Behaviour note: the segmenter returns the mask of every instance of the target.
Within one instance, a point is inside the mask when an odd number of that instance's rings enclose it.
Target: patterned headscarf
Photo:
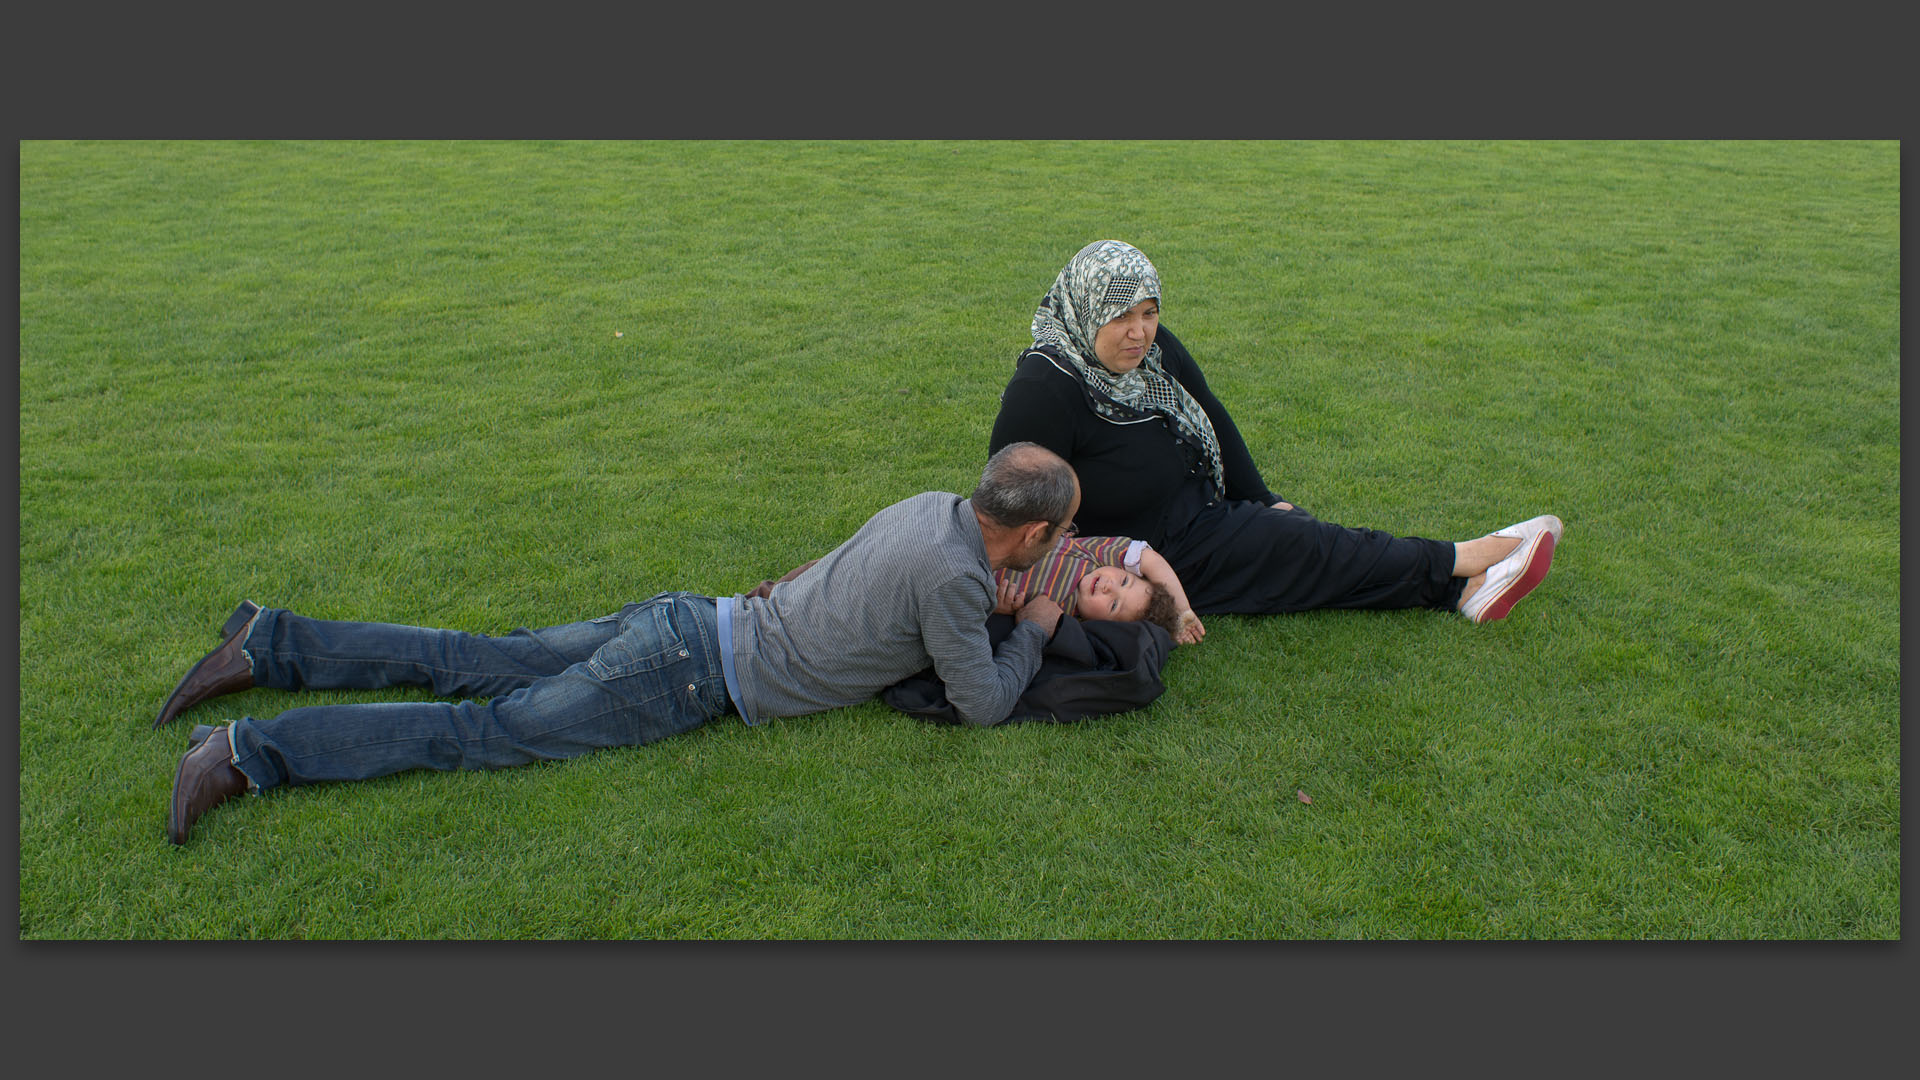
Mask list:
[[[1204,452],[1217,490],[1225,491],[1224,473],[1216,435],[1203,409],[1163,367],[1158,343],[1151,344],[1141,363],[1132,371],[1116,374],[1099,363],[1093,343],[1100,328],[1143,299],[1161,297],[1159,275],[1144,253],[1124,242],[1102,239],[1086,246],[1067,264],[1043,298],[1031,324],[1033,347],[1053,354],[1056,365],[1079,378],[1093,412],[1112,423],[1136,423],[1164,414],[1181,436]]]

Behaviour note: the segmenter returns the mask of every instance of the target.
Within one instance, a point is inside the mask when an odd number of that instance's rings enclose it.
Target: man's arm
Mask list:
[[[1043,649],[1060,617],[1059,605],[1043,597],[1032,600],[1017,612],[1015,628],[994,650],[985,625],[994,602],[977,580],[958,574],[921,599],[921,638],[957,714],[969,725],[990,726],[1006,720],[1040,666]]]

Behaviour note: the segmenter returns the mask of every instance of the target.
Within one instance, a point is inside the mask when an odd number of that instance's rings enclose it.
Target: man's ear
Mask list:
[[[1023,546],[1032,547],[1042,542],[1048,532],[1052,529],[1052,525],[1044,521],[1030,522],[1024,527],[1023,536]]]

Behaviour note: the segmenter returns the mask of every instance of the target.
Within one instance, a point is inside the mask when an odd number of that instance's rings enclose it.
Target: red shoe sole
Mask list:
[[[1484,623],[1504,618],[1516,603],[1535,588],[1547,576],[1556,542],[1551,532],[1543,532],[1536,550],[1529,560],[1522,573],[1483,609],[1477,622]]]

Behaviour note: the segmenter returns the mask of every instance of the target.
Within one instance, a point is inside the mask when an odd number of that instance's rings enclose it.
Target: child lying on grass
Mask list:
[[[1167,630],[1177,644],[1195,644],[1204,637],[1205,628],[1191,610],[1176,574],[1168,563],[1145,542],[1123,537],[1067,537],[1029,570],[1000,569],[994,573],[999,592],[996,613],[1011,614],[1032,595],[1048,595],[1068,614],[1086,620],[1151,621]]]
[[[1176,644],[1194,644],[1205,638],[1205,627],[1191,609],[1178,578],[1167,561],[1145,542],[1123,537],[1079,537],[1068,535],[1034,566],[1024,571],[1003,569],[993,572],[998,590],[997,614],[1012,614],[1032,596],[1046,595],[1059,604],[1065,613],[1084,620],[1151,621],[1168,631]],[[774,585],[797,577],[819,560],[814,560],[794,569],[777,581],[765,581],[744,595],[766,597]]]

